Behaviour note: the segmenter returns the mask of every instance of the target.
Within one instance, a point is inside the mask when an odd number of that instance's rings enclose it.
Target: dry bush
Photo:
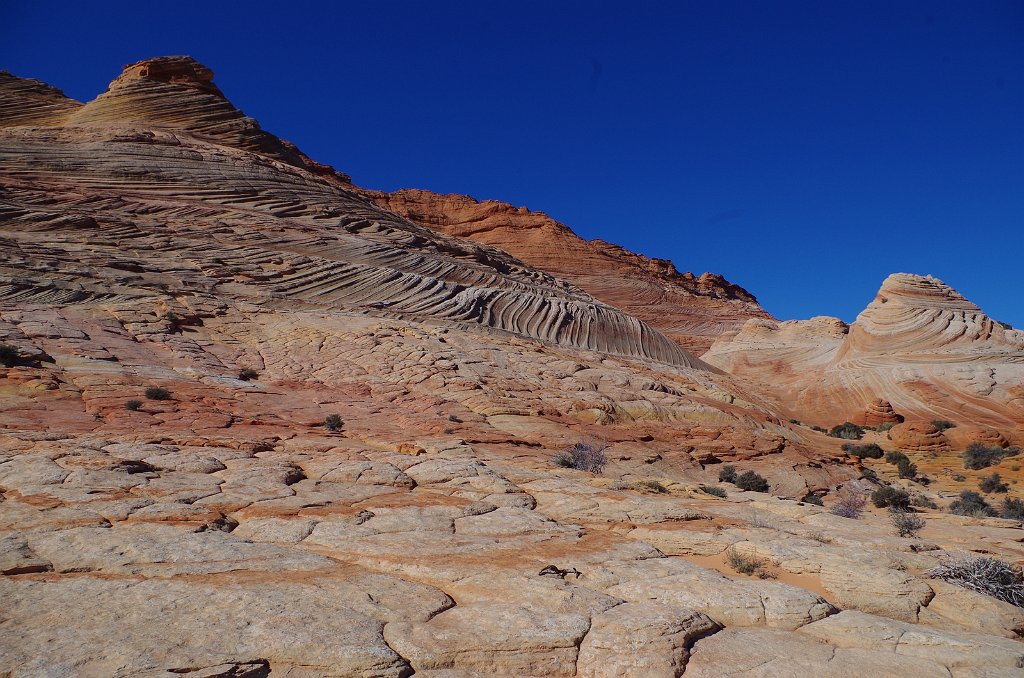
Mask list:
[[[840,495],[840,500],[831,508],[831,512],[836,515],[841,517],[855,519],[859,518],[865,507],[866,501],[863,495],[855,492],[847,491],[843,491]]]
[[[571,468],[601,475],[607,462],[607,457],[605,453],[606,446],[580,442],[554,456],[553,460],[556,465],[565,468]]]
[[[995,598],[1019,607],[1024,607],[1024,578],[1019,567],[993,558],[968,556],[944,560],[940,565],[927,572],[930,577],[937,578]]]
[[[890,509],[890,519],[899,537],[916,537],[921,529],[925,526],[925,522],[921,517],[914,513],[897,509]]]

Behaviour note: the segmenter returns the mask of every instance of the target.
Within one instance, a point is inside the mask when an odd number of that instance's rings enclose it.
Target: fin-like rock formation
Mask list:
[[[258,303],[300,302],[317,309],[360,309],[404,317],[481,326],[574,347],[692,367],[707,367],[648,325],[496,249],[452,238],[409,222],[371,203],[340,177],[268,133],[230,104],[213,82],[210,70],[188,58],[172,56],[133,64],[97,99],[73,110],[60,127],[3,127],[0,151],[4,197],[0,212],[7,256],[0,266],[0,300],[51,303],[137,297],[160,289],[183,295],[208,295],[227,290]],[[41,101],[35,108],[53,107],[53,91],[8,80],[6,85]]]
[[[442,232],[494,246],[510,253],[527,264],[570,282],[602,301],[642,320],[697,355],[706,351],[720,334],[737,329],[749,318],[771,319],[749,292],[715,274],[679,273],[670,260],[649,258],[601,240],[584,241],[567,227],[545,214],[497,201],[479,201],[464,195],[442,195],[423,190],[403,189],[393,193],[367,192],[378,204],[412,221]]]
[[[930,276],[893,274],[885,280],[876,297],[848,329],[840,320],[823,318],[782,323],[752,319],[735,335],[723,336],[702,358],[734,374],[761,382],[789,406],[795,416],[825,424],[861,417],[879,398],[888,401],[895,412],[910,419],[947,419],[961,424],[989,426],[1008,433],[1024,423],[1024,333],[989,318],[981,309],[940,280]]]

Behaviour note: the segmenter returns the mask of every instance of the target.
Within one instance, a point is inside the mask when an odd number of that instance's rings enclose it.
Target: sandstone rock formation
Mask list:
[[[825,438],[783,423],[759,388],[708,368],[652,327],[499,249],[434,232],[381,208],[339,176],[254,126],[223,97],[206,68],[182,57],[134,63],[100,98],[83,106],[38,83],[0,79],[20,103],[0,119],[0,344],[11,347],[0,380],[0,676],[425,676],[784,675],[794,667],[815,674],[1013,675],[1024,662],[1024,616],[1017,607],[926,576],[945,556],[980,547],[996,558],[1021,560],[1020,522],[930,513],[921,539],[897,538],[882,510],[852,521],[797,498],[871,487]],[[724,499],[706,493],[724,462],[764,474],[774,495],[728,488]],[[556,452],[581,441],[606,451],[601,475],[555,465]],[[728,567],[730,553],[762,560],[766,580]]]
[[[366,192],[376,203],[414,222],[438,231],[500,248],[533,267],[570,282],[602,301],[644,321],[695,354],[703,353],[721,333],[737,329],[749,318],[771,319],[749,292],[715,274],[680,273],[669,260],[652,259],[600,240],[585,241],[567,227],[545,214],[493,200],[481,201],[462,195],[440,195],[428,191],[406,189],[392,193]]]
[[[903,416],[896,413],[891,405],[888,401],[881,398],[876,398],[871,401],[865,406],[864,411],[854,416],[851,421],[856,424],[868,427],[875,427],[885,424],[895,424],[903,421]]]
[[[856,418],[866,421],[865,404],[884,398],[899,415],[920,420],[945,419],[960,424],[985,426],[1017,440],[1024,431],[1024,394],[1019,386],[1024,380],[1024,333],[994,321],[956,291],[935,278],[896,273],[885,280],[877,296],[849,328],[834,318],[780,323],[764,320],[750,320],[737,334],[720,338],[702,359],[736,375],[758,381],[775,394],[789,412],[805,421],[829,425]]]

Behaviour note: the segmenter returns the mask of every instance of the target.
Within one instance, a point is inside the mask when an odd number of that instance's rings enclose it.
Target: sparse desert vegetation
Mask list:
[[[584,471],[595,474],[601,474],[607,463],[607,457],[604,446],[586,442],[579,442],[558,453],[553,460],[556,466]]]
[[[147,399],[158,401],[166,401],[172,399],[172,394],[168,389],[161,387],[154,386],[146,388],[144,394]]]

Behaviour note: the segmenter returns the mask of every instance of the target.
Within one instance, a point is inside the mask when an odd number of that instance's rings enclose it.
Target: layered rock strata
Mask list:
[[[532,266],[572,283],[600,300],[648,323],[689,351],[699,355],[722,333],[738,329],[749,318],[771,319],[749,292],[715,274],[680,273],[669,260],[649,258],[613,244],[598,240],[585,241],[567,227],[545,214],[493,200],[481,201],[462,195],[443,195],[421,190],[405,189],[392,193],[366,192],[376,203],[414,222],[442,232],[500,248]]]
[[[1012,438],[1021,438],[1024,415],[1024,333],[992,320],[973,303],[936,278],[896,273],[885,280],[876,297],[849,328],[836,319],[820,318],[782,323],[761,320],[749,321],[740,331],[717,341],[703,359],[736,375],[761,383],[778,397],[793,414],[807,421],[830,425],[857,417],[866,422],[887,418],[865,411],[865,404],[885,399],[897,414],[925,421],[944,419],[969,426],[978,425],[995,429]]]

